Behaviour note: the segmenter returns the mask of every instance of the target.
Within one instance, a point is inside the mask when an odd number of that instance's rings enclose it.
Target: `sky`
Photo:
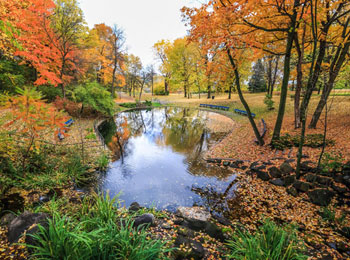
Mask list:
[[[152,46],[158,41],[162,39],[166,39],[173,40],[186,35],[186,27],[182,21],[180,9],[184,6],[194,6],[199,4],[197,0],[79,0],[81,9],[83,10],[85,19],[91,29],[94,24],[103,23],[110,26],[117,25],[124,30],[126,37],[126,45],[128,52],[140,57],[143,65],[147,65],[156,63],[155,55],[152,50]]]

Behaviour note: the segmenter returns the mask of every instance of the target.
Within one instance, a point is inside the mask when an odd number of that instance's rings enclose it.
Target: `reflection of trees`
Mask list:
[[[165,144],[171,146],[175,151],[180,152],[192,153],[194,151],[201,152],[208,136],[206,128],[206,121],[205,117],[198,116],[198,111],[185,108],[182,109],[175,108],[169,109],[168,113],[171,115],[166,118],[165,124],[163,130],[163,134],[165,137]]]
[[[105,140],[109,149],[112,151],[113,157],[113,161],[115,161],[121,158],[124,159],[124,149],[130,137],[130,132],[128,126],[128,121],[126,117],[122,118],[118,117],[115,123],[113,128],[112,126],[111,129],[115,128],[114,129],[114,133],[112,136]]]
[[[204,206],[209,209],[211,213],[215,212],[220,214],[231,211],[228,205],[228,199],[232,198],[228,198],[228,194],[232,194],[232,192],[230,192],[233,188],[236,183],[237,183],[237,179],[235,179],[228,185],[224,192],[219,192],[214,188],[216,187],[192,187],[191,190],[200,196],[203,200]]]

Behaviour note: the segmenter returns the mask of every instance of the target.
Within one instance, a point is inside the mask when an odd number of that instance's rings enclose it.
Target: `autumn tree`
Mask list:
[[[169,92],[168,86],[169,88],[169,83],[171,78],[171,74],[168,57],[170,56],[168,54],[171,47],[171,45],[170,41],[162,40],[154,44],[153,49],[158,59],[161,63],[159,70],[164,78],[164,88],[165,94]]]
[[[51,42],[55,47],[59,54],[60,69],[59,74],[60,83],[59,86],[61,86],[63,98],[66,94],[65,89],[65,85],[71,81],[72,77],[72,72],[77,69],[76,67],[75,56],[79,48],[79,40],[86,31],[85,22],[83,17],[83,13],[78,4],[77,0],[55,0],[54,14],[49,17],[50,24],[44,24],[44,29]],[[53,33],[51,30],[52,27]]]

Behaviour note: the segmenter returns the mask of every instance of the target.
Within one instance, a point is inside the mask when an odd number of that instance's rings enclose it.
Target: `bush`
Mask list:
[[[264,104],[266,105],[268,110],[270,111],[274,109],[274,103],[276,103],[272,100],[272,96],[268,94],[267,94],[264,100]]]
[[[101,113],[109,116],[113,116],[115,109],[115,103],[110,93],[102,86],[96,82],[90,82],[85,85],[81,85],[74,89],[72,95],[73,99],[77,102],[81,102],[83,104],[82,111],[84,108],[84,106],[88,106]]]
[[[251,234],[246,231],[237,230],[233,236],[232,240],[227,243],[230,253],[227,257],[228,259],[247,260],[267,260],[265,259],[274,260],[300,260],[309,258],[304,253],[303,247],[297,237],[296,232],[292,226],[280,227],[270,221],[266,221],[254,235]]]
[[[51,103],[56,100],[57,97],[62,97],[62,92],[60,88],[58,87],[56,87],[44,85],[42,86],[38,86],[37,89],[42,93],[44,100],[45,100],[50,103]]]
[[[165,243],[155,239],[149,239],[150,234],[143,228],[134,228],[133,223],[130,218],[117,220],[117,208],[114,206],[116,201],[108,196],[97,196],[96,201],[84,200],[82,207],[83,211],[79,220],[65,216],[56,213],[51,221],[50,219],[47,230],[40,226],[39,232],[31,236],[37,241],[35,246],[27,245],[34,250],[33,256],[37,259],[114,259],[126,259],[130,260],[149,259],[165,259]]]
[[[154,88],[154,94],[157,95],[161,96],[168,95],[169,95],[169,91],[165,92],[165,89],[163,84],[157,84]]]

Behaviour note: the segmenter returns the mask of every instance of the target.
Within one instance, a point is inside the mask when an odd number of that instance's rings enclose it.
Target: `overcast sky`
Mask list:
[[[128,52],[140,57],[144,66],[154,62],[154,55],[151,47],[159,40],[164,39],[173,40],[186,35],[186,29],[181,19],[181,14],[180,9],[184,6],[191,6],[198,5],[198,0],[109,0],[80,0],[80,6],[84,13],[87,23],[91,29],[94,24],[103,23],[110,26],[116,24],[124,30],[126,37],[126,44]]]

